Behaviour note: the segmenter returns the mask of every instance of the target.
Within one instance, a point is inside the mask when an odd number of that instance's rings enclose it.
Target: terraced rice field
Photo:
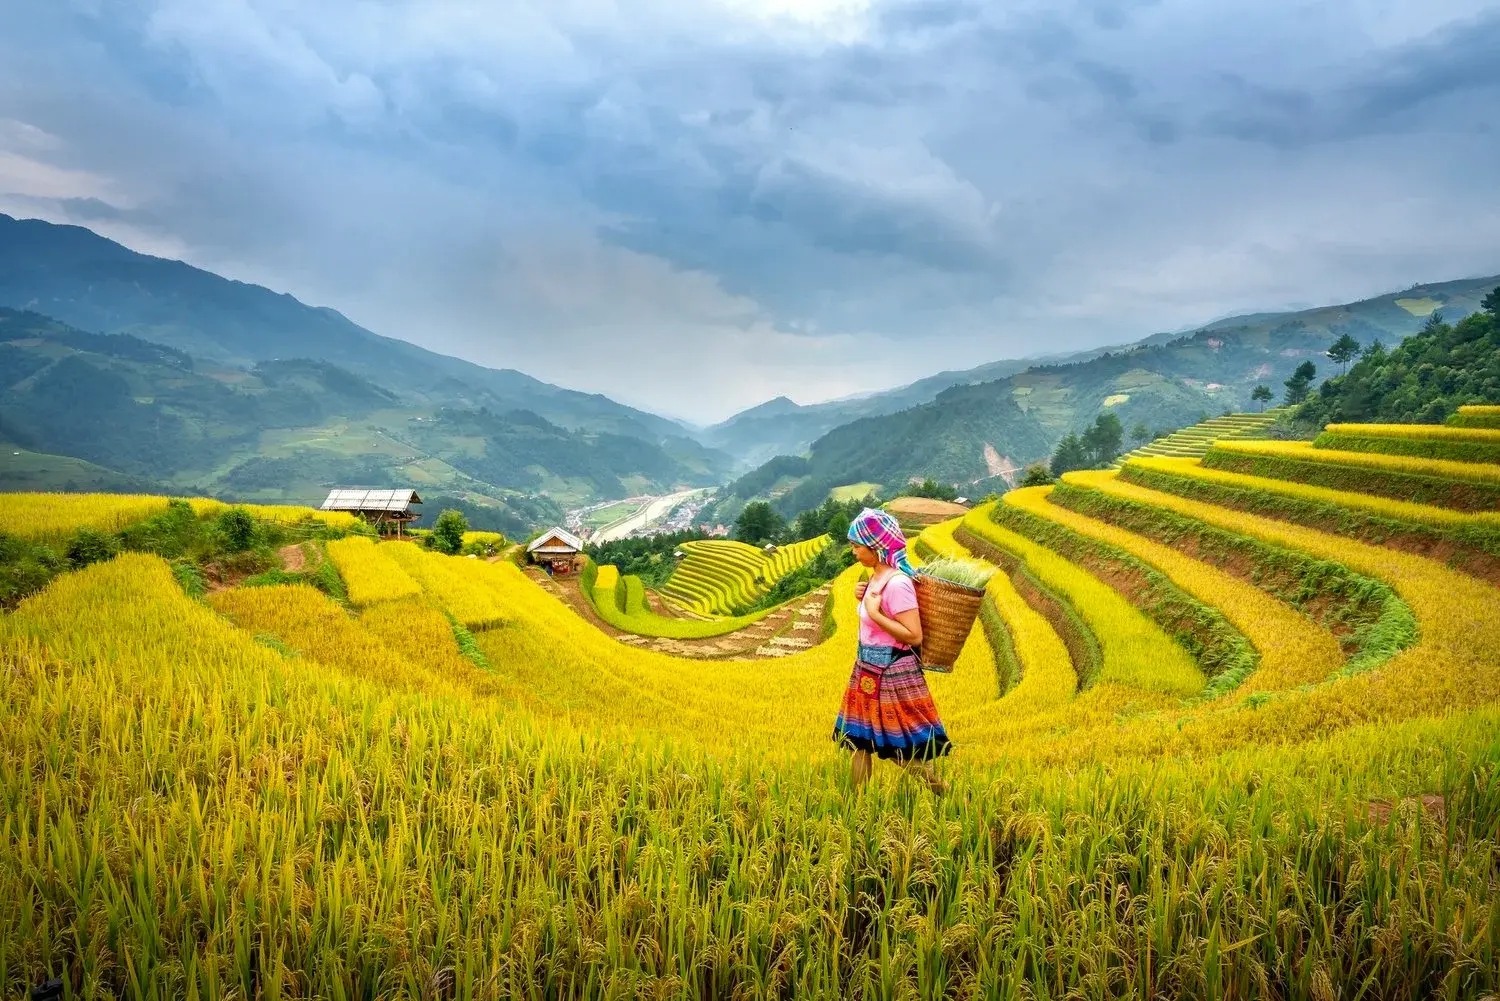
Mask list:
[[[681,547],[685,555],[660,591],[691,611],[706,615],[732,615],[735,608],[751,605],[779,579],[808,561],[829,544],[827,535],[780,547],[771,555],[753,546],[729,540],[705,540],[686,542]]]
[[[954,789],[938,799],[891,767],[858,789],[828,735],[855,653],[854,569],[831,585],[829,619],[808,644],[774,658],[699,660],[620,642],[513,567],[348,539],[327,548],[348,584],[349,607],[304,585],[240,589],[190,599],[161,559],[131,553],[63,576],[0,621],[0,795],[7,806],[0,850],[0,980],[10,995],[53,975],[75,996],[1036,998],[1055,997],[1486,998],[1500,988],[1500,591],[1484,560],[1492,512],[1408,501],[1313,481],[1391,467],[1458,491],[1494,482],[1500,467],[1425,456],[1354,461],[1341,449],[1221,446],[1223,451],[1325,467],[1300,479],[1221,469],[1196,458],[1148,457],[1009,495],[921,532],[916,556],[965,555],[995,563],[979,621],[953,673],[928,677],[956,751],[941,767]],[[725,594],[757,563],[729,546],[714,584]],[[602,567],[593,586],[615,595],[626,583]]]
[[[1133,458],[1154,457],[1199,458],[1218,441],[1256,437],[1277,420],[1282,410],[1273,409],[1260,413],[1239,413],[1216,417],[1156,439],[1124,455],[1116,464],[1116,468]]]

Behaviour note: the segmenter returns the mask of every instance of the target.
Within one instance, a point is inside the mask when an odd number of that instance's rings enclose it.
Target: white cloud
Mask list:
[[[21,0],[0,10],[0,209],[89,225],[125,242],[337,307],[376,331],[558,381],[705,418],[783,391],[805,402],[888,385],[931,371],[1027,353],[1113,342],[1241,309],[1336,300],[1421,280],[1500,270],[1494,163],[1500,155],[1500,81],[1483,72],[1500,20],[1481,0],[1443,0],[1422,6],[1355,0],[1309,8],[1295,0],[973,4],[935,0],[554,0],[491,5],[473,1],[140,0],[132,5]],[[869,349],[921,359],[921,369],[851,366]]]

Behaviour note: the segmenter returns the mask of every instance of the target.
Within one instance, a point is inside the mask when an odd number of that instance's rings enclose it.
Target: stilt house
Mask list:
[[[332,490],[319,509],[326,511],[340,511],[355,514],[382,532],[390,532],[392,525],[396,534],[400,536],[406,523],[416,520],[421,515],[413,509],[413,505],[419,505],[423,502],[414,489],[387,489],[337,488]]]

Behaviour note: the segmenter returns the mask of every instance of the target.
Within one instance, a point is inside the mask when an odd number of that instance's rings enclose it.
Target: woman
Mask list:
[[[906,542],[895,518],[885,512],[866,508],[851,524],[848,535],[856,559],[874,572],[869,582],[855,585],[859,603],[859,643],[857,659],[834,729],[833,740],[854,750],[850,776],[857,787],[867,781],[872,769],[872,754],[900,763],[938,794],[949,789],[930,762],[951,748],[914,651],[923,639],[910,563],[906,556]]]

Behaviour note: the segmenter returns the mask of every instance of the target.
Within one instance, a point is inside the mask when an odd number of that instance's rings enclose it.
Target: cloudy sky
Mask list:
[[[1424,282],[1500,271],[1500,4],[1466,0],[1076,0],[988,3],[953,0],[537,0],[9,0],[0,6],[0,212],[86,225],[127,244],[338,308],[375,331],[704,422],[784,392],[803,403],[896,384],[941,369],[1134,338],[1240,311],[1346,300]]]

